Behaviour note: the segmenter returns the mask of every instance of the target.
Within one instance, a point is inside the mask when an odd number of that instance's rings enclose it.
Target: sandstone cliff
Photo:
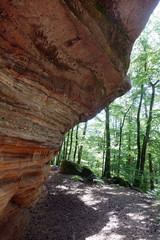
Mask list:
[[[130,89],[130,83],[125,76],[128,68],[131,49],[134,42],[142,30],[158,0],[98,0],[27,0],[0,0],[0,7],[0,179],[1,183],[0,194],[0,239],[16,239],[20,238],[19,232],[29,217],[29,208],[33,208],[43,188],[43,184],[49,173],[49,162],[55,155],[59,149],[65,132],[79,122],[92,117],[117,97],[123,94]]]

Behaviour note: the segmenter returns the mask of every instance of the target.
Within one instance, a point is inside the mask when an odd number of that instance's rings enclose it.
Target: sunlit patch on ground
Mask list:
[[[142,213],[137,214],[139,213],[127,213],[126,215],[130,217],[132,219],[137,221],[141,221],[146,218],[140,214]]]
[[[102,236],[99,234],[86,238],[86,240],[123,240],[125,236],[122,236],[114,233],[112,234],[112,233],[105,236],[104,235]]]
[[[95,185],[82,183],[78,181],[72,180],[70,176],[63,175],[56,173],[51,173],[50,177],[46,183],[46,187],[48,190],[48,195],[45,201],[38,204],[36,209],[32,212],[30,223],[25,236],[24,240],[103,240],[160,240],[160,222],[157,220],[159,216],[158,206],[159,202],[153,200],[145,195],[129,189],[112,187],[106,185],[101,187]]]

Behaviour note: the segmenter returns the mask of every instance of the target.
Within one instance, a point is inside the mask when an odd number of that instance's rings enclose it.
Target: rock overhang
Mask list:
[[[65,132],[79,122],[92,117],[117,97],[123,94],[130,89],[130,82],[126,75],[129,64],[129,59],[133,43],[140,33],[153,9],[159,1],[139,1],[115,0],[110,1],[96,0],[75,0],[71,1],[67,0],[52,0],[17,1],[1,0],[0,7],[0,111],[0,157],[1,189],[0,200],[1,220],[9,233],[13,236],[16,232],[16,226],[9,230],[8,219],[20,219],[23,215],[27,216],[25,208],[30,208],[35,204],[40,194],[40,190],[49,172],[49,162],[59,149]],[[17,221],[17,226],[21,227],[21,223]]]

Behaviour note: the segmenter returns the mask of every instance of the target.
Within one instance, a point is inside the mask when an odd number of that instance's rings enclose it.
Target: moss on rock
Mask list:
[[[95,176],[94,174],[88,167],[84,166],[80,166],[80,165],[75,163],[71,161],[63,160],[61,164],[61,173],[66,174],[73,175],[77,175],[82,177],[86,180],[93,181],[94,178],[95,180]]]

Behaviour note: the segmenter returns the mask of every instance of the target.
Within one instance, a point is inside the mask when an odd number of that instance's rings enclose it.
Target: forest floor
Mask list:
[[[152,240],[160,240],[160,218],[159,214],[160,210],[160,201],[157,201],[152,198],[133,190],[127,188],[105,185],[88,184],[78,181],[72,180],[70,176],[61,174],[57,172],[51,172],[50,176],[45,185],[48,192],[45,198],[38,203],[36,208],[32,212],[28,228],[26,230],[24,240]]]

